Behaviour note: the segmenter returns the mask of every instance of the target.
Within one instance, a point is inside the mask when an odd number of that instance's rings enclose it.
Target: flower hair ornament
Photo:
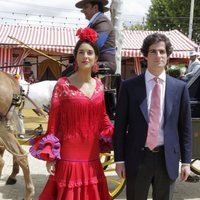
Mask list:
[[[97,39],[98,35],[96,31],[88,27],[87,27],[83,29],[82,28],[78,29],[76,33],[76,37],[77,35],[81,41],[88,41],[94,43],[98,40]]]

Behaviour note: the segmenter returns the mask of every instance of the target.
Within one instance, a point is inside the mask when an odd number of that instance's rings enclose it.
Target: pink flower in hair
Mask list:
[[[98,40],[97,39],[98,35],[97,32],[92,29],[88,27],[87,27],[83,29],[81,29],[81,28],[77,30],[76,35],[77,36],[78,36],[80,40],[84,41],[88,41],[94,43]]]

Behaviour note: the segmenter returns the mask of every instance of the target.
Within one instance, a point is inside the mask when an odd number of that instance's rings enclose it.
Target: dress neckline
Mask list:
[[[67,81],[69,85],[78,91],[85,97],[91,100],[92,99],[94,95],[96,90],[97,90],[98,85],[97,80],[98,79],[94,78],[96,84],[94,89],[91,95],[92,96],[87,96],[84,92],[79,89],[79,88],[72,84],[68,77],[66,77],[66,81]]]

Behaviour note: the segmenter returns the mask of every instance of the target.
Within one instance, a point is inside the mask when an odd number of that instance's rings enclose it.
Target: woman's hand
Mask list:
[[[46,164],[46,168],[49,174],[54,176],[55,174],[55,167],[56,161],[47,161]]]

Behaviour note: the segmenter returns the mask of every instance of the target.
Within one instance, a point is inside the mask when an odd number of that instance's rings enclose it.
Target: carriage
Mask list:
[[[200,69],[187,83],[189,91],[191,106],[192,124],[193,133],[192,135],[193,139],[192,156],[193,160],[191,163],[191,172],[192,170],[195,174],[200,175],[200,147],[199,149],[200,143]]]

